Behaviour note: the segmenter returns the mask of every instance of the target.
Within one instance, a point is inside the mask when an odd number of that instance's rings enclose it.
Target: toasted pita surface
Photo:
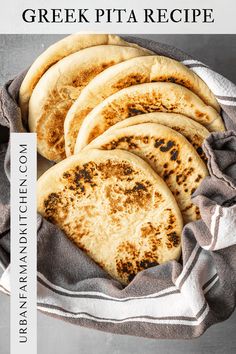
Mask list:
[[[34,88],[39,80],[46,71],[53,65],[60,60],[69,55],[86,48],[95,46],[100,45],[132,45],[127,43],[119,37],[114,35],[100,34],[85,34],[79,33],[68,36],[57,42],[52,45],[43,52],[34,62],[28,71],[23,81],[20,89],[19,98],[20,105],[24,119],[26,119],[28,112],[28,103]]]
[[[188,89],[177,84],[164,82],[158,82],[156,83],[146,83],[129,87],[121,90],[106,99],[92,110],[83,121],[76,142],[75,151],[77,152],[99,135],[113,125],[124,119],[140,114],[157,112],[176,113],[182,114],[198,122],[206,127],[210,131],[221,131],[225,129],[222,119],[215,109],[207,105],[196,95]]]
[[[156,113],[152,113],[140,115],[128,118],[112,126],[102,134],[110,134],[111,131],[122,128],[128,127],[134,125],[146,123],[156,123],[164,125],[169,127],[185,136],[185,137],[193,146],[201,158],[206,162],[207,159],[203,151],[202,146],[205,139],[209,136],[210,132],[202,125],[191,119],[180,114],[168,113],[162,113],[158,112]]]
[[[97,105],[105,99],[120,90],[127,87],[143,83],[158,82],[173,82],[186,87],[195,93],[202,99],[204,103],[215,108],[218,112],[220,109],[215,97],[201,78],[181,63],[167,57],[159,56],[149,56],[145,57],[140,57],[131,59],[113,66],[107,69],[95,77],[83,91],[80,97],[74,103],[68,113],[65,122],[65,139],[66,151],[67,157],[73,153],[77,135],[82,122],[88,113]]]
[[[147,161],[154,170],[163,178],[175,197],[181,211],[185,223],[197,220],[200,216],[199,209],[191,202],[191,196],[194,192],[204,177],[208,175],[207,168],[193,147],[182,134],[180,134],[172,129],[163,125],[154,123],[146,123],[113,130],[109,134],[105,134],[99,137],[86,146],[85,150],[92,148],[109,150],[120,149],[129,151],[137,155]]]
[[[38,181],[37,190],[38,212],[51,222],[59,226],[71,240],[85,252],[114,278],[126,285],[139,271],[179,257],[181,248],[181,239],[182,221],[181,214],[175,200],[168,187],[146,162],[129,152],[117,150],[111,151],[89,150],[76,155],[72,156],[59,163],[46,172]]]
[[[136,56],[147,55],[146,51],[137,48],[111,45],[104,45],[85,49],[70,55],[61,60],[54,65],[41,77],[32,94],[29,104],[29,130],[37,132],[38,144],[38,150],[40,154],[50,160],[59,161],[65,158],[64,139],[64,120],[68,111],[72,104],[78,97],[85,86],[99,73],[108,67],[120,62]]]

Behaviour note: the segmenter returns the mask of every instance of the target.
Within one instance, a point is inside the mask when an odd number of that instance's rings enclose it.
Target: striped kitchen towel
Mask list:
[[[128,286],[124,287],[118,282],[114,280],[79,249],[53,224],[38,216],[38,309],[47,314],[75,324],[109,332],[155,338],[191,338],[199,336],[211,325],[228,318],[235,308],[236,294],[236,86],[228,80],[215,72],[205,65],[173,47],[147,40],[127,36],[126,40],[134,42],[155,52],[175,59],[182,62],[201,77],[214,93],[222,109],[222,115],[228,131],[221,133],[212,133],[204,142],[204,150],[208,158],[209,177],[204,180],[193,196],[193,200],[200,208],[202,220],[185,225],[182,237],[182,263],[174,261],[142,271],[132,281]],[[9,160],[8,145],[0,144],[0,181],[1,185],[0,206],[0,262],[4,270],[0,283],[0,290],[10,294],[9,274],[10,270],[9,221]],[[21,114],[17,103],[19,86],[24,76],[24,73],[5,85],[0,94],[0,124],[8,127],[12,131],[22,131]]]

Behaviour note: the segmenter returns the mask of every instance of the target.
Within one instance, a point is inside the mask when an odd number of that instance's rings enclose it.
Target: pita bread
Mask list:
[[[33,91],[29,104],[29,125],[30,131],[37,132],[38,144],[38,150],[40,154],[49,159],[57,162],[65,158],[64,139],[64,120],[69,109],[84,87],[99,73],[110,66],[133,57],[138,56],[147,55],[146,51],[131,47],[108,45],[104,45],[85,49],[70,55],[61,60],[50,68],[41,78]]]
[[[83,49],[99,45],[123,45],[133,46],[123,40],[119,37],[114,35],[100,34],[85,34],[79,33],[68,36],[57,42],[52,45],[43,52],[34,62],[28,71],[22,83],[19,94],[19,101],[22,113],[24,119],[26,119],[28,112],[28,103],[34,88],[39,80],[48,69],[57,62],[67,56]]]
[[[146,123],[158,123],[169,127],[185,136],[185,137],[193,146],[201,158],[202,158],[206,163],[207,159],[202,149],[203,141],[208,137],[210,133],[205,127],[193,120],[180,114],[168,113],[162,113],[158,112],[156,113],[152,113],[140,115],[125,119],[114,125],[104,132],[103,134],[110,134],[111,131],[115,131],[117,129],[123,128],[134,125]]]
[[[67,158],[50,169],[39,179],[37,187],[38,212],[48,220],[59,226],[71,240],[85,252],[114,278],[125,284],[132,280],[137,272],[152,266],[171,260],[179,258],[181,247],[182,218],[175,199],[164,182],[152,169],[148,164],[138,157],[128,152],[116,150],[112,151],[90,150]]]
[[[179,113],[193,119],[206,127],[210,131],[224,131],[224,125],[221,117],[214,108],[208,106],[196,95],[188,89],[182,86],[173,83],[160,82],[136,85],[121,90],[106,99],[91,111],[84,120],[80,129],[76,142],[75,151],[78,152],[91,141],[110,127],[122,120],[140,114],[156,112]]]
[[[175,197],[181,211],[185,223],[197,220],[200,217],[199,210],[191,201],[191,196],[194,192],[203,178],[208,175],[207,168],[193,147],[184,136],[170,128],[160,124],[152,123],[147,123],[127,127],[110,131],[110,134],[105,134],[100,136],[89,144],[85,149],[102,149],[109,150],[118,149],[130,151],[147,161],[151,166],[166,183]]]
[[[95,77],[83,91],[78,99],[74,103],[68,113],[65,122],[65,144],[67,156],[73,154],[76,138],[83,120],[91,110],[105,99],[120,90],[127,87],[143,83],[158,82],[172,82],[179,84],[188,88],[202,99],[204,103],[220,111],[220,107],[215,97],[200,77],[181,63],[167,57],[159,56],[145,56],[131,59],[113,66],[107,69]]]

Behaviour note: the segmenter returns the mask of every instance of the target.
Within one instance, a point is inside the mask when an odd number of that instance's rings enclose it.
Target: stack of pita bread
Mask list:
[[[184,224],[200,219],[199,209],[191,202],[191,197],[201,181],[208,175],[206,160],[202,147],[203,141],[211,132],[225,130],[217,101],[208,87],[197,75],[182,64],[172,59],[158,55],[113,35],[76,34],[65,38],[50,47],[33,63],[22,84],[20,91],[20,103],[23,119],[28,123],[30,131],[37,133],[39,155],[56,163],[38,179],[38,211],[47,219],[61,228],[67,236],[115,279],[127,285],[138,272],[171,260],[178,260],[181,253],[181,233]]]

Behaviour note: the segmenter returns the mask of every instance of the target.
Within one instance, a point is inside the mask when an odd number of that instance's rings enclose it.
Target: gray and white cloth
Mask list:
[[[193,200],[200,208],[202,220],[190,223],[184,227],[182,238],[182,263],[172,261],[140,272],[128,286],[124,287],[113,279],[70,241],[59,228],[38,216],[38,309],[47,314],[75,324],[109,332],[155,338],[181,339],[200,336],[208,327],[229,317],[235,308],[236,296],[236,86],[228,80],[201,63],[175,48],[149,40],[126,36],[127,41],[134,42],[155,52],[175,59],[183,63],[200,76],[204,80],[215,95],[222,109],[222,115],[228,131],[221,133],[212,133],[204,142],[204,150],[208,158],[209,177],[204,180],[193,196]],[[9,197],[9,153],[7,144],[0,144],[0,262],[4,270],[0,283],[0,290],[10,293],[9,277],[10,265],[10,239],[9,220],[10,216]],[[23,131],[20,110],[17,103],[19,87],[24,77],[24,73],[5,85],[0,94],[0,125],[9,127],[11,131]]]

